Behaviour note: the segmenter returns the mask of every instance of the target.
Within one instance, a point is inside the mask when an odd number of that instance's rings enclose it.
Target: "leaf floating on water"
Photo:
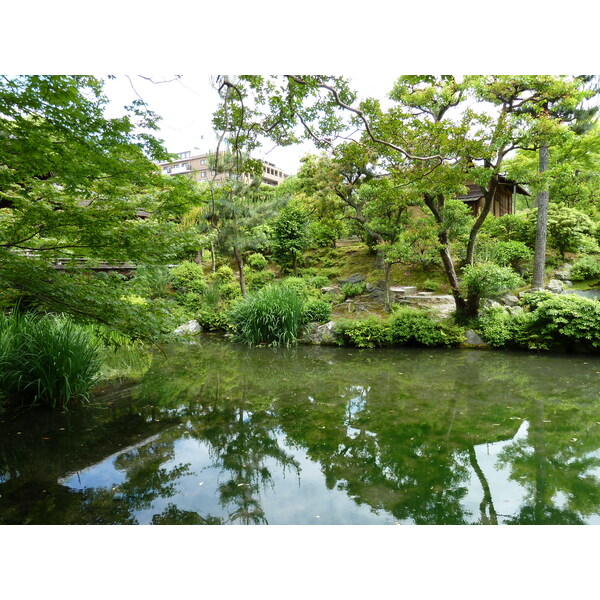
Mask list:
[[[551,421],[549,420],[543,420],[544,423],[551,423]]]
[[[320,515],[316,515],[315,518],[318,518],[316,519],[320,518]]]
[[[517,416],[513,417],[510,417],[511,420],[521,420],[521,417],[516,417]]]
[[[579,440],[576,438],[572,438],[570,441],[575,442]]]
[[[500,426],[500,424],[498,423],[494,423],[491,425],[496,426]]]
[[[237,487],[241,487],[246,485],[245,483],[241,483],[237,485]]]
[[[50,440],[50,437],[42,437],[42,440]]]
[[[198,486],[202,486],[204,483],[205,482],[200,482],[199,481]]]

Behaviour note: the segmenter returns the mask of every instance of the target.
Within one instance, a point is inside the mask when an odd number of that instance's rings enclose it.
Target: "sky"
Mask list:
[[[212,129],[211,120],[219,101],[217,90],[212,85],[213,76],[207,73],[187,72],[180,76],[151,74],[145,75],[117,75],[116,79],[106,80],[105,93],[111,101],[111,106],[107,114],[111,116],[119,116],[122,112],[122,108],[136,98],[141,97],[151,110],[162,117],[159,123],[160,131],[156,135],[164,140],[167,150],[174,153],[189,151],[200,154],[216,148],[217,139]],[[300,158],[307,153],[318,151],[312,143],[308,142],[296,146],[283,148],[270,143],[254,153],[255,157],[274,163],[290,176],[298,171]],[[348,76],[359,93],[359,97],[373,96],[383,99],[394,83],[396,75],[364,72]]]

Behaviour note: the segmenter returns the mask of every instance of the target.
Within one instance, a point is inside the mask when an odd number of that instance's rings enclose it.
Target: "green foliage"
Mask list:
[[[466,290],[468,295],[483,298],[493,298],[498,297],[522,284],[521,278],[509,267],[504,267],[491,263],[481,263],[476,265],[467,265],[463,271],[463,275],[462,284]]]
[[[226,265],[222,265],[217,269],[213,275],[213,281],[218,285],[223,285],[234,281],[234,273],[232,268]]]
[[[424,291],[435,292],[439,292],[442,286],[439,282],[433,280],[427,279],[421,285],[421,286]]]
[[[18,289],[43,309],[78,314],[84,313],[100,322],[112,309],[100,295],[89,301],[97,291],[92,274],[77,278],[78,294],[72,293],[74,286],[51,267],[57,260],[86,259],[89,266],[94,261],[124,262],[156,264],[170,261],[189,240],[189,231],[178,226],[176,218],[198,198],[194,184],[186,178],[164,178],[154,163],[168,157],[158,140],[142,130],[156,129],[156,117],[138,100],[119,118],[106,118],[104,112],[109,100],[104,96],[102,80],[86,76],[43,76],[3,77],[0,81],[0,201],[0,272],[1,286]],[[43,268],[45,272],[43,280],[30,276]],[[140,218],[142,208],[146,218]]]
[[[258,253],[254,253],[247,257],[245,263],[254,271],[262,271],[267,267],[268,262],[264,255]]]
[[[341,290],[342,296],[346,299],[357,296],[365,292],[366,288],[366,282],[362,281],[363,282],[351,283],[346,283],[342,285]]]
[[[323,300],[315,299],[309,299],[303,306],[301,319],[302,323],[315,322],[323,323],[330,321],[332,310],[331,304]]]
[[[490,309],[480,318],[480,328],[483,336],[490,344],[499,347],[513,347],[531,350],[569,350],[595,352],[600,351],[600,302],[573,295],[558,295],[542,292],[535,294],[528,294],[526,306],[530,308],[530,312],[514,315],[508,313],[501,308]]]
[[[211,331],[225,331],[229,329],[229,319],[226,311],[217,309],[219,307],[209,306],[204,306],[194,313],[195,318],[204,330]]]
[[[308,285],[307,281],[303,278],[297,277],[286,277],[280,280],[280,285],[292,290],[302,298],[306,298],[308,294]]]
[[[249,291],[255,291],[263,287],[274,280],[275,275],[272,271],[266,270],[260,271],[251,271],[246,274],[246,283]]]
[[[229,314],[229,320],[234,330],[237,339],[250,345],[268,344],[274,346],[288,346],[296,343],[302,317],[303,297],[288,285],[270,284],[257,292],[250,294],[234,305]]]
[[[170,273],[168,268],[160,266],[139,266],[132,281],[130,283],[133,290],[138,294],[142,296],[151,298],[168,296],[168,285],[170,282]]]
[[[337,321],[335,325],[335,332],[339,337],[341,341],[340,343],[355,346],[362,348],[372,348],[386,346],[391,343],[389,323],[375,316],[370,316],[362,319],[345,319]]]
[[[513,315],[507,311],[502,307],[491,307],[483,312],[479,318],[478,327],[482,336],[488,344],[494,347],[501,348],[512,345],[516,345],[515,339],[523,328],[523,322],[527,317],[520,315]]]
[[[347,344],[365,348],[372,348],[393,345],[451,346],[460,344],[464,339],[464,332],[462,328],[438,321],[425,311],[408,307],[394,308],[392,316],[386,320],[374,316],[352,320],[341,320],[336,323],[335,331],[339,336],[342,344]]]
[[[566,252],[591,252],[598,251],[598,245],[593,237],[596,231],[596,227],[590,217],[584,213],[575,209],[563,206],[550,205],[548,212],[548,242],[551,247],[555,249],[564,257]]]
[[[205,281],[202,267],[197,263],[190,261],[185,261],[180,264],[172,268],[170,272],[170,279],[172,287],[179,292],[184,293],[192,292],[198,294],[202,293],[207,289],[207,285]]]
[[[436,321],[430,314],[425,311],[408,307],[395,307],[389,322],[391,343],[401,345],[448,346],[459,345],[464,339],[464,329]]]
[[[515,269],[523,262],[530,261],[533,257],[533,251],[523,242],[512,240],[506,241],[494,241],[491,260],[501,266],[506,266]]]
[[[304,250],[309,246],[307,214],[301,209],[292,205],[288,205],[282,210],[272,226],[271,241],[271,247],[273,259],[285,270],[295,269],[299,258]]]
[[[600,262],[597,258],[590,256],[585,256],[574,262],[571,271],[571,279],[575,281],[581,281],[600,278]]]
[[[535,240],[535,221],[531,220],[529,211],[524,211],[514,214],[506,214],[500,217],[490,218],[486,219],[482,228],[482,233],[486,233],[490,237],[500,241],[515,241],[520,242],[532,247]]]
[[[311,221],[308,227],[308,238],[311,245],[315,247],[334,247],[337,240],[342,236],[345,231],[343,221],[338,219],[336,220],[331,219],[327,220]]]
[[[86,329],[64,316],[37,316],[31,313],[19,314],[14,312],[7,316],[0,314],[0,394],[7,401],[23,404],[46,404],[56,408],[66,408],[74,401],[86,401],[90,389],[97,380],[100,367],[99,344]]]

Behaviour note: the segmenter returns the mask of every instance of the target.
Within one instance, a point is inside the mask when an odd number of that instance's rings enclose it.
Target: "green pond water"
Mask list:
[[[593,356],[544,355],[468,350],[395,349],[375,350],[317,347],[288,349],[248,348],[206,337],[197,345],[177,345],[156,356],[142,380],[98,388],[89,405],[63,413],[40,410],[1,413],[0,418],[0,524],[600,524],[600,359]]]

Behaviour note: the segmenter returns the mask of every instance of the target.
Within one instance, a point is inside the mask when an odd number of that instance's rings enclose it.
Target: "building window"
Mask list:
[[[182,159],[186,158],[190,158],[190,151],[185,152],[179,153],[179,158],[183,158]]]
[[[202,159],[200,162],[201,165],[206,165],[206,160]]]
[[[206,178],[206,171],[202,171],[201,174],[201,178]]]

